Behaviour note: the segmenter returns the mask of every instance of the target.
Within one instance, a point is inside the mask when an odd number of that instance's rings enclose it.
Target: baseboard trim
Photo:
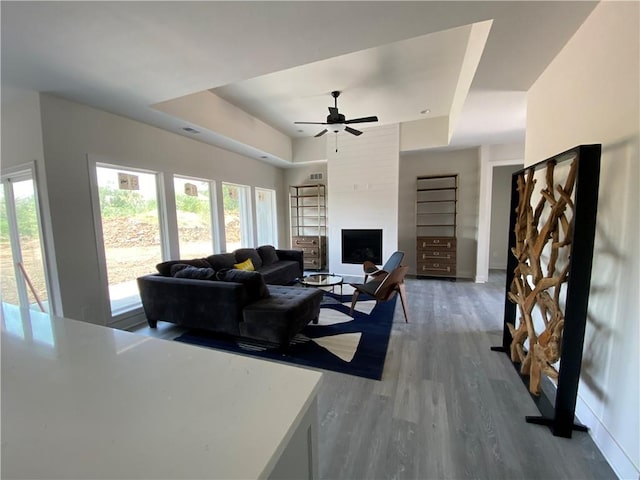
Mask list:
[[[135,313],[131,316],[121,317],[107,325],[108,327],[123,330],[130,330],[137,326],[141,325],[146,323],[146,318],[143,312],[138,312],[140,313]]]
[[[580,422],[589,427],[589,434],[619,479],[640,479],[640,470],[633,463],[605,426],[581,397],[578,394],[575,413]]]

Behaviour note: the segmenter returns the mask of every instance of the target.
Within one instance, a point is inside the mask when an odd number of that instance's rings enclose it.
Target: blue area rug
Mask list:
[[[224,338],[210,332],[194,330],[183,334],[174,340],[181,342],[269,359],[338,372],[377,380],[381,380],[391,330],[396,299],[376,305],[374,300],[361,294],[353,317],[348,316],[351,296],[345,295],[340,302],[340,296],[326,292],[321,306],[320,319],[318,325],[310,324],[295,338],[286,352],[257,343],[252,343],[245,340]]]

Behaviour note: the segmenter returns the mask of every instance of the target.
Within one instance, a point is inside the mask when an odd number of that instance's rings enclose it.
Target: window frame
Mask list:
[[[211,246],[211,253],[218,253],[220,244],[220,233],[218,208],[217,193],[217,182],[214,180],[175,173],[171,175],[174,201],[174,207],[176,218],[176,238],[178,253],[181,256],[180,247],[180,240],[177,215],[177,193],[175,190],[175,179],[188,180],[207,183],[209,186],[209,201],[212,243]]]
[[[98,272],[101,289],[102,309],[107,320],[107,326],[112,326],[124,320],[143,314],[143,310],[141,301],[131,304],[116,311],[112,310],[109,288],[108,273],[102,223],[102,216],[99,195],[99,187],[97,173],[97,167],[129,171],[155,175],[161,254],[163,260],[167,258],[170,243],[167,219],[166,198],[163,172],[139,167],[133,167],[115,159],[96,155],[88,155],[91,198],[91,203],[96,241],[96,251],[98,259]]]
[[[256,213],[255,218],[255,238],[256,246],[266,244],[270,244],[277,248],[279,246],[277,200],[277,193],[275,189],[273,189],[262,187],[254,187],[254,193],[255,209]],[[268,242],[263,242],[259,239],[260,229],[258,223],[258,196],[260,192],[268,192],[271,196],[271,209],[273,213],[270,221],[274,239]]]
[[[223,201],[222,206],[223,216],[222,221],[224,236],[224,249],[228,252],[228,248],[226,240],[226,224],[224,214],[224,187],[225,185],[238,188],[243,191],[244,198],[239,204],[239,210],[241,215],[240,219],[241,239],[240,248],[249,248],[255,246],[255,242],[254,221],[252,203],[251,186],[232,182],[227,182],[223,181],[221,184],[221,194]]]
[[[63,317],[62,304],[55,258],[55,251],[50,220],[48,198],[46,184],[40,181],[40,168],[35,160],[33,161],[28,162],[4,168],[0,176],[0,183],[5,184],[13,183],[17,181],[32,180],[34,188],[34,198],[40,238],[40,244],[45,282],[47,290],[48,314]],[[11,206],[13,213],[7,212],[11,247],[12,263],[15,258],[14,252],[16,239],[19,246],[19,239],[16,220],[15,216],[15,200],[12,184],[10,187],[11,199],[7,202],[7,191],[5,185],[5,198],[7,210]],[[16,283],[20,277],[17,267],[13,266]],[[21,287],[17,286],[21,303],[22,299]],[[19,247],[19,258],[22,262],[21,247]]]

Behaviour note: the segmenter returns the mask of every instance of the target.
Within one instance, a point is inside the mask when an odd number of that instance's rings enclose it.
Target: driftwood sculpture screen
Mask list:
[[[574,203],[572,199],[577,167],[577,159],[573,158],[569,172],[562,185],[554,182],[555,160],[546,164],[546,184],[540,191],[540,198],[534,209],[531,199],[538,182],[534,177],[534,168],[519,174],[517,178],[517,188],[519,199],[515,228],[516,241],[510,252],[518,261],[508,295],[509,300],[517,305],[519,316],[517,328],[512,322],[506,323],[513,338],[510,347],[511,360],[521,364],[520,373],[529,376],[529,391],[537,396],[540,392],[541,373],[557,381],[558,372],[554,366],[560,359],[562,333],[564,328],[564,314],[560,301],[563,286],[568,280],[569,257],[568,252],[572,243]],[[537,311],[543,324],[543,330],[537,332],[534,315]],[[551,250],[545,266],[542,261],[545,250]],[[564,260],[564,265],[557,265],[560,259]],[[545,219],[542,213],[550,209]],[[528,340],[528,347],[525,351],[525,340]]]
[[[542,417],[526,417],[528,422],[549,425],[555,435],[570,437],[573,429],[586,430],[584,426],[573,423],[586,321],[595,231],[600,161],[600,144],[577,147],[513,174],[507,280],[505,291],[505,308],[503,345],[492,349],[506,352],[518,370],[543,415]],[[544,395],[541,386],[546,376],[556,383],[555,403]]]

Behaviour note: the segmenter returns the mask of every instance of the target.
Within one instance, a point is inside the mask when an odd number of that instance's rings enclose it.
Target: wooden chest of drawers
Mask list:
[[[417,259],[416,274],[419,276],[431,276],[452,277],[456,276],[456,237],[417,237]]]
[[[326,264],[326,236],[294,236],[292,239],[292,249],[301,250],[304,252],[304,269],[319,270],[325,268]]]

